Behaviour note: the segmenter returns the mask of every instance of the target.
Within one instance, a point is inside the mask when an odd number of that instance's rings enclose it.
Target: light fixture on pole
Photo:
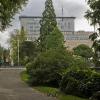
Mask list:
[[[19,65],[19,36],[17,41],[18,43],[18,67]]]
[[[17,56],[18,65],[19,67],[19,61],[20,63],[19,59],[20,61],[19,56],[19,42],[20,42],[19,38],[20,34],[19,36],[19,31],[17,30],[14,31],[17,33],[17,49],[18,55],[17,53],[18,57]]]
[[[0,32],[1,30],[2,24],[1,13],[0,16]]]
[[[0,30],[1,32],[2,24],[1,13],[0,11]],[[0,10],[1,8],[1,2],[0,4]]]

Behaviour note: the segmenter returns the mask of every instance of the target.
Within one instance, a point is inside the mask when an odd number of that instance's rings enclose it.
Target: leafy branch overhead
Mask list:
[[[87,2],[90,8],[90,9],[87,10],[85,17],[89,20],[90,20],[90,24],[93,25],[99,25],[100,27],[100,0],[85,0],[89,2]]]
[[[6,3],[5,0],[0,0],[0,16],[1,28],[0,29],[3,30],[10,25],[11,20],[12,20],[14,15],[17,13],[18,13],[19,10],[22,9],[23,6],[26,5],[26,4],[28,0],[6,0]]]

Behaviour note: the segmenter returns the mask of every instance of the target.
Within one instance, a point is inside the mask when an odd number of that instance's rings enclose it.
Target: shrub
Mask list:
[[[93,96],[89,99],[92,100],[100,100],[100,91],[97,91],[97,92],[93,94]]]
[[[100,74],[96,72],[92,71],[88,69],[86,70],[85,68],[84,70],[80,69],[74,69],[76,68],[72,69],[71,69],[68,71],[66,73],[63,77],[61,81],[60,86],[61,91],[62,91],[67,94],[72,94],[83,97],[89,97],[93,95],[94,92],[95,94],[95,92],[100,90]]]
[[[84,57],[76,56],[74,54],[72,64],[73,69],[74,68],[85,69],[91,67],[91,66],[87,59],[83,58]]]
[[[58,86],[62,76],[62,70],[63,70],[70,66],[71,64],[72,59],[73,59],[70,53],[66,53],[65,51],[59,50],[49,50],[47,51],[42,53],[38,55],[34,61],[28,64],[27,65],[27,71],[30,75],[30,81],[32,85],[45,85]]]
[[[73,49],[74,50],[74,54],[81,56],[88,59],[89,58],[93,57],[93,53],[91,48],[84,44],[82,44],[78,46]]]

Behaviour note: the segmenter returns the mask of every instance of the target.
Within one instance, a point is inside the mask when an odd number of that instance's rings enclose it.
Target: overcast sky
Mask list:
[[[64,16],[67,17],[76,17],[75,24],[75,31],[82,30],[89,31],[93,31],[93,27],[90,27],[89,23],[88,22],[84,17],[84,15],[87,9],[87,5],[85,1],[86,0],[53,0],[53,3],[55,8],[56,16],[62,16],[62,6],[64,10]],[[7,40],[9,37],[9,31],[11,31],[11,30],[20,28],[19,16],[23,15],[26,16],[41,16],[44,9],[44,6],[45,0],[29,0],[27,6],[22,9],[24,10],[19,12],[21,13],[15,15],[15,17],[13,18],[15,18],[12,22],[12,27],[11,27],[4,32],[2,33],[0,33],[0,42],[2,46],[8,47]]]

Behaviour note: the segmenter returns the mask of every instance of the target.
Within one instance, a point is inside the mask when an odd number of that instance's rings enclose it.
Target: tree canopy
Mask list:
[[[84,44],[82,44],[78,46],[73,49],[74,50],[74,54],[81,56],[87,59],[93,57],[93,53],[91,48]]]
[[[20,62],[22,62],[24,58],[22,60],[21,55],[20,48],[22,45],[22,44],[26,39],[26,33],[23,27],[22,27],[20,31],[19,30],[15,31],[15,34],[12,34],[10,38],[10,45],[12,53],[11,51],[11,57],[16,65],[18,62],[17,63],[18,59],[18,48],[19,50],[19,54],[20,58],[19,56]],[[19,48],[18,46],[19,44]]]
[[[100,0],[87,0],[87,4],[88,4],[90,8],[87,10],[85,17],[89,20],[91,25],[94,25],[94,28],[97,28],[99,31],[99,32],[96,32],[91,35],[90,35],[89,39],[90,38],[93,42],[92,48],[94,49],[94,58],[93,56],[94,60],[93,58],[96,67],[100,66],[100,5]]]
[[[27,5],[26,4],[28,0],[5,0],[7,1],[3,0],[0,0],[0,21],[1,23],[0,30],[3,30],[10,25],[10,23],[13,18],[13,17],[17,12],[18,14],[19,9],[22,9],[23,5]]]
[[[90,20],[90,24],[93,25],[99,25],[100,27],[100,0],[87,0],[87,4],[88,4],[90,8],[87,10],[85,17],[89,20]]]
[[[55,48],[60,45],[63,44],[63,40],[64,41],[62,33],[60,32],[57,26],[56,16],[55,11],[54,9],[52,0],[46,0],[45,5],[45,9],[42,15],[43,15],[43,16],[40,22],[41,27],[40,30],[40,36],[39,41],[40,39],[40,45],[41,51],[44,51],[51,48]]]

